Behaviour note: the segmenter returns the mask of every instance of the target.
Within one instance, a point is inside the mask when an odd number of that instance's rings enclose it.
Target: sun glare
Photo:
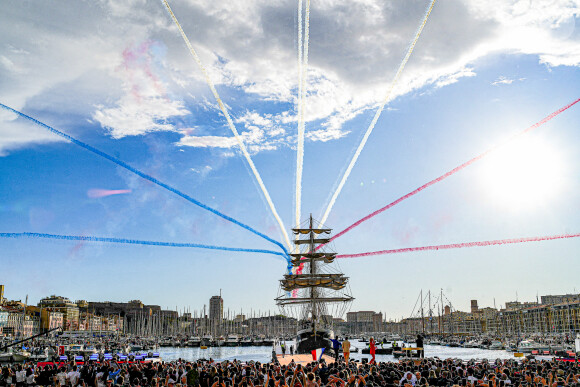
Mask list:
[[[484,174],[483,182],[487,196],[497,204],[512,209],[524,209],[528,210],[545,202],[554,199],[562,189],[565,165],[560,154],[549,144],[536,138],[525,138],[503,146],[488,156],[483,167]]]

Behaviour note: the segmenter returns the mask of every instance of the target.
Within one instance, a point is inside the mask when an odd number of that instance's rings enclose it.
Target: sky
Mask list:
[[[0,108],[0,233],[36,233],[198,244],[279,251],[285,237],[204,76],[162,1],[138,0],[102,1],[7,1],[0,16],[0,102],[117,159],[256,231],[249,231],[8,110]],[[304,107],[305,136],[300,219],[321,219],[356,149],[387,95],[387,103],[324,224],[336,232],[506,140],[580,97],[580,0],[437,0],[398,80],[392,82],[430,6],[431,1],[311,1]],[[390,208],[332,242],[334,252],[351,254],[410,247],[580,233],[580,102],[464,169]],[[199,311],[221,290],[226,311],[248,314],[277,310],[274,301],[287,262],[279,255],[194,248],[129,245],[34,238],[1,238],[0,243],[0,283],[6,285],[6,297],[35,303],[52,293],[77,300],[125,302],[134,299],[172,309]],[[197,1],[173,0],[168,2],[212,81],[261,178],[287,234],[295,226],[299,104],[299,32],[298,1]],[[350,310],[379,310],[390,320],[409,316],[420,293],[443,294],[456,310],[469,310],[469,300],[477,299],[481,308],[516,300],[531,301],[544,294],[578,293],[580,237],[547,241],[337,259],[340,270],[350,277],[350,292],[355,299]]]

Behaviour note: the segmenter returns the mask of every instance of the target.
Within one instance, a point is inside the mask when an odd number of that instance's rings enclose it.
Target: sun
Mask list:
[[[483,173],[482,180],[486,196],[496,204],[503,207],[516,210],[524,209],[528,210],[545,202],[553,199],[562,191],[564,179],[565,164],[561,155],[549,142],[535,137],[517,140],[500,147],[487,158],[482,166]]]

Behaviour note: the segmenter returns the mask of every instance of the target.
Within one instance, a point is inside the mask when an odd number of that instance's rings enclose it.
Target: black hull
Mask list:
[[[379,355],[389,355],[393,353],[393,348],[376,348],[375,350],[375,354]],[[362,349],[362,354],[370,354],[370,348],[364,348],[366,349]]]
[[[334,355],[332,348],[332,341],[333,335],[332,331],[322,330],[318,330],[315,335],[313,331],[311,329],[307,330],[303,330],[298,332],[296,353],[301,354],[311,354],[311,351],[316,349],[325,348],[324,353],[328,355]]]

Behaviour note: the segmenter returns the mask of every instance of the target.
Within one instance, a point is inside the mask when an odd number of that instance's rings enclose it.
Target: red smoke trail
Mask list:
[[[136,47],[134,46],[130,46],[123,51],[123,66],[131,84],[131,93],[137,101],[141,101],[142,97],[143,80],[139,79],[141,74],[139,73],[141,70],[146,79],[145,82],[149,81],[153,88],[159,96],[166,98],[166,91],[160,79],[153,73],[152,68],[153,57],[151,50],[155,42],[148,40]]]
[[[580,233],[575,234],[569,234],[535,237],[518,238],[498,240],[471,242],[442,245],[415,247],[395,249],[363,253],[353,254],[337,255],[337,258],[353,258],[380,255],[411,252],[416,251],[439,250],[449,249],[470,247],[487,246],[508,244],[528,242],[535,242],[549,240],[562,239],[580,237]]]
[[[304,264],[305,263],[301,263],[296,269],[295,275],[296,274],[303,274]],[[292,298],[297,298],[298,294],[298,290],[296,289],[292,291]],[[303,257],[302,256],[301,260],[307,259]]]
[[[483,158],[498,148],[522,135],[527,133],[537,128],[550,120],[571,107],[580,101],[580,98],[552,113],[526,129],[516,134],[504,141],[498,144],[477,156],[431,181],[423,185],[411,192],[401,197],[388,205],[377,210],[354,223],[342,231],[333,236],[330,240],[331,241],[339,237],[366,221],[383,212],[434,184],[439,182]]]
[[[96,189],[89,189],[87,192],[87,196],[90,198],[99,198],[114,195],[131,193],[132,191],[129,189],[116,190]]]

